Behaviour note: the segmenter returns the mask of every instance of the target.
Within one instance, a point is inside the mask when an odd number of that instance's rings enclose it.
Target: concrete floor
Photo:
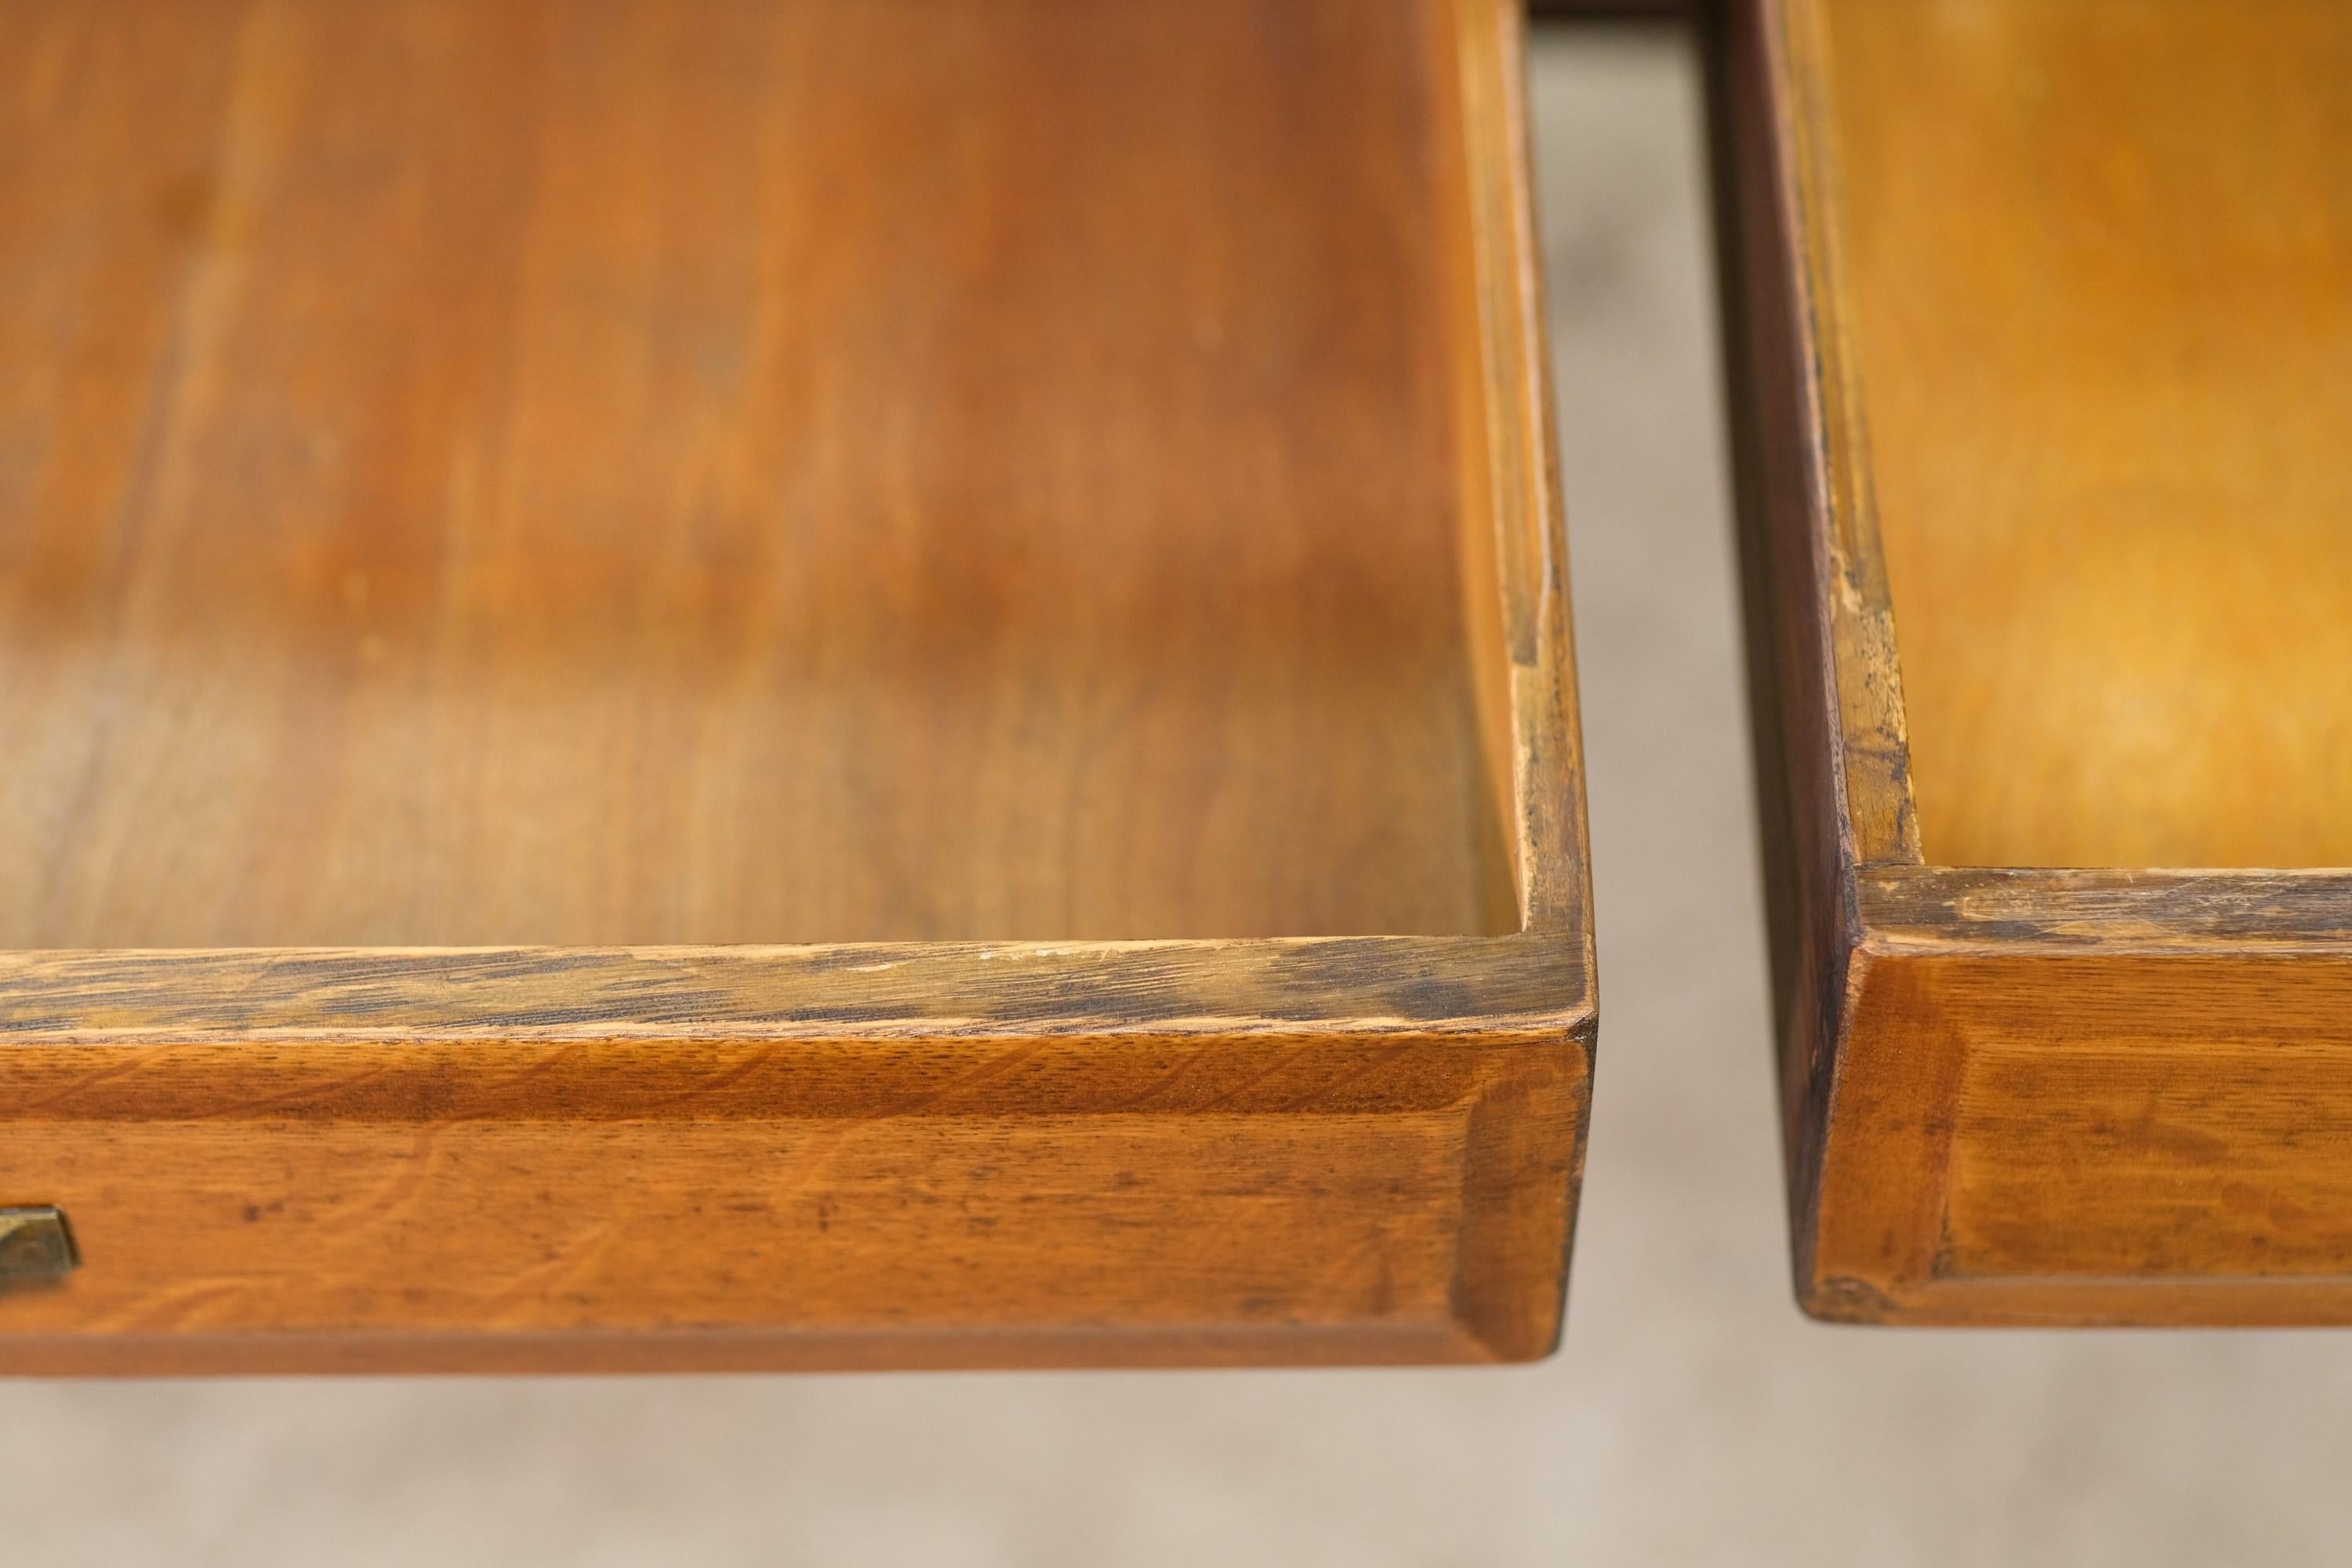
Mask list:
[[[1548,34],[1537,54],[1541,166],[1575,563],[1602,952],[1603,1049],[1565,1352],[1524,1371],[597,1381],[0,1384],[0,1468],[9,1499],[0,1564],[2257,1564],[2352,1562],[2352,1340],[2315,1333],[1926,1333],[1834,1330],[1804,1322],[1790,1305],[1769,1081],[1767,1009],[1691,60],[1671,30]]]

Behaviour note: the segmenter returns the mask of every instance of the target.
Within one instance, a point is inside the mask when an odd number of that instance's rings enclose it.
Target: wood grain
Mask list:
[[[0,1369],[44,1373],[1111,1364],[1528,1359],[1556,1342],[1590,1088],[1594,1004],[1580,772],[1520,100],[1520,16],[1508,0],[1250,1],[781,0],[711,5],[203,0],[186,6],[0,0],[0,1204],[63,1207],[83,1265],[59,1286],[0,1297]]]
[[[909,944],[797,948],[23,954],[5,960],[0,1192],[39,1190],[72,1215],[87,1266],[60,1289],[0,1303],[0,1367],[19,1371],[530,1370],[1524,1359],[1552,1343],[1588,1091],[1591,1034],[1585,956],[1554,936],[1385,938],[1202,944]]]
[[[824,1364],[836,1342],[961,1336],[971,1363],[1126,1362],[1177,1352],[1171,1359],[1478,1359],[1537,1354],[1550,1342],[1580,1091],[1580,1052],[1554,1033],[1456,1037],[1292,1028],[1181,1036],[577,1037],[503,1028],[484,1040],[350,1041],[332,1037],[10,1047],[12,1094],[0,1183],[38,1185],[71,1214],[87,1265],[59,1289],[6,1300],[0,1363],[21,1370],[200,1368],[205,1338],[246,1340],[244,1365],[309,1367],[328,1355],[381,1367],[511,1364],[510,1338],[648,1331],[663,1342],[628,1353],[642,1363],[688,1367],[765,1347],[771,1364]],[[332,1342],[392,1330],[401,1337],[371,1356]],[[569,1365],[612,1364],[588,1342]],[[440,1352],[436,1338],[484,1342]]]
[[[1913,775],[1927,858],[1953,866],[2352,867],[2352,12],[2332,0],[2270,0],[2244,9],[2179,0],[2123,7],[1850,0],[1823,7],[1851,320],[1868,404],[1870,468],[1902,658]]]
[[[8,157],[0,161],[0,726],[17,740],[0,795],[0,946],[36,947],[697,942],[1492,932],[1517,925],[1473,726],[1461,601],[1445,250],[1433,142],[1454,89],[1415,5],[621,5],[251,3],[176,7],[15,3],[0,14]]]
[[[1741,430],[1741,511],[1771,888],[1797,1289],[1809,1311],[1843,1321],[1973,1322],[2352,1322],[2352,1156],[2333,1085],[2352,1064],[2352,846],[2336,806],[2352,781],[2343,513],[2347,400],[2324,373],[2352,343],[2342,306],[2352,192],[2336,174],[2352,138],[2335,85],[2351,36],[2336,8],[2305,5],[2083,6],[1746,0],[1722,8],[1711,34]]]
[[[1876,942],[1855,959],[1855,991],[1825,1154],[1808,1301],[1822,1316],[1917,1322],[2338,1323],[2352,1320],[2352,1149],[2339,1083],[2352,1047],[2352,944],[2115,942],[2053,944],[1947,941],[1930,950]]]

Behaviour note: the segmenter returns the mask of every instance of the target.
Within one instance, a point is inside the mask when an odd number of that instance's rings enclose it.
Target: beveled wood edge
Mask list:
[[[1176,1366],[1389,1365],[1529,1363],[1552,1354],[1560,1339],[1590,1102],[1591,1019],[1566,1034],[1550,1034],[1521,1051],[1507,1035],[1476,1041],[1486,1060],[1450,1108],[1462,1121],[1460,1218],[1450,1291],[1437,1311],[1404,1316],[1076,1318],[1068,1321],[969,1325],[917,1320],[902,1323],[820,1322],[769,1329],[683,1323],[660,1326],[293,1331],[0,1334],[0,1376],[292,1374],[377,1373],[484,1373],[1066,1369]],[[1274,1114],[1313,1117],[1312,1106],[1292,1106]],[[1557,1144],[1563,1115],[1572,1137],[1566,1150]]]
[[[1450,0],[1460,75],[1459,96],[1487,440],[1488,494],[1494,514],[1514,732],[1515,850],[1523,931],[1566,933],[1580,947],[1591,969],[1590,860],[1552,386],[1526,109],[1525,16],[1517,0]]]
[[[1566,1300],[1589,1138],[1596,1021],[1588,1016],[1550,1049],[1515,1052],[1498,1069],[1485,1075],[1468,1104],[1464,1131],[1462,1215],[1449,1307],[1451,1318],[1496,1362],[1517,1363],[1544,1359],[1556,1352],[1565,1332]],[[1557,1124],[1537,1108],[1564,1094],[1569,1103],[1566,1150],[1559,1151]],[[1564,1152],[1564,1168],[1549,1170],[1549,1181],[1536,1175]],[[1549,1234],[1554,1239],[1549,1251],[1528,1240]],[[1550,1281],[1549,1289],[1529,1288],[1531,1278]]]
[[[1296,1034],[1303,1028],[1359,1034],[1558,1035],[1590,1021],[1591,965],[1573,940],[1525,935],[1486,938],[1364,937],[1221,942],[841,944],[801,947],[290,949],[0,953],[0,1044],[151,1037],[730,1038],[1096,1037],[1126,1034]]]
[[[1812,527],[1822,550],[1821,595],[1830,625],[1831,674],[1836,695],[1840,822],[1854,864],[1919,863],[1922,853],[1910,778],[1910,759],[1892,598],[1885,572],[1870,461],[1864,397],[1846,311],[1840,169],[1829,99],[1830,51],[1817,0],[1731,0],[1758,7],[1776,134],[1787,155],[1776,163],[1784,232],[1796,254],[1791,270],[1807,402],[1804,416],[1813,471]]]
[[[1892,1329],[2205,1328],[2340,1328],[2352,1319],[2352,1277],[2326,1275],[2116,1277],[2083,1275],[2038,1277],[1995,1276],[1933,1277],[1889,1293],[1861,1280],[1834,1277],[1821,1280],[1802,1304],[1816,1321],[1844,1326]]]
[[[1836,1030],[1843,1100],[1829,1110],[1842,1157],[1823,1143],[1820,1183],[1835,1202],[1796,1215],[1792,1237],[1799,1301],[1807,1314],[1828,1322],[1990,1326],[2342,1323],[2352,1321],[2352,1275],[2338,1273],[1978,1274],[1956,1270],[1949,1254],[1951,1186],[1964,1067],[1981,1040],[1966,1016],[1920,990],[1935,971],[1958,976],[2007,960],[2047,967],[2051,985],[2064,985],[2067,964],[2127,965],[2154,984],[2167,962],[2341,969],[2352,957],[2352,876],[2336,871],[2241,873],[1959,870],[1909,867],[1864,879],[1866,911],[1874,894],[1914,904],[1922,926],[1870,929],[1849,953]],[[2323,1012],[2304,1015],[2332,1042],[2334,1018]],[[1851,1049],[1858,1033],[1871,1042],[1862,1057]],[[2172,1011],[2170,1002],[2150,999],[2147,1012]],[[1828,1177],[1832,1160],[1847,1165],[1843,1177]]]

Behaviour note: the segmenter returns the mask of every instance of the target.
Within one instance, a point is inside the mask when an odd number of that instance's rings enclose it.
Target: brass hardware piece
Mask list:
[[[58,1281],[79,1263],[63,1212],[53,1205],[0,1208],[0,1289]]]

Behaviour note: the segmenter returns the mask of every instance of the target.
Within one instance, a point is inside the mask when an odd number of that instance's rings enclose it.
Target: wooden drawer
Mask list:
[[[21,1371],[725,1367],[1517,1359],[1555,1342],[1594,1037],[1580,779],[1522,140],[1518,19],[1506,0],[925,0],[544,7],[515,1],[115,3],[0,8],[0,1206],[61,1208],[80,1267],[0,1292],[0,1365]],[[62,1258],[50,1225],[6,1258]]]
[[[1772,825],[1790,1184],[1801,1294],[1822,1317],[1925,1321],[2242,1322],[2352,1321],[2352,9],[2323,0],[2234,6],[2176,0],[2124,7],[2001,0],[1750,0],[1728,8],[1716,57],[1746,433],[1741,460],[1768,819]]]

